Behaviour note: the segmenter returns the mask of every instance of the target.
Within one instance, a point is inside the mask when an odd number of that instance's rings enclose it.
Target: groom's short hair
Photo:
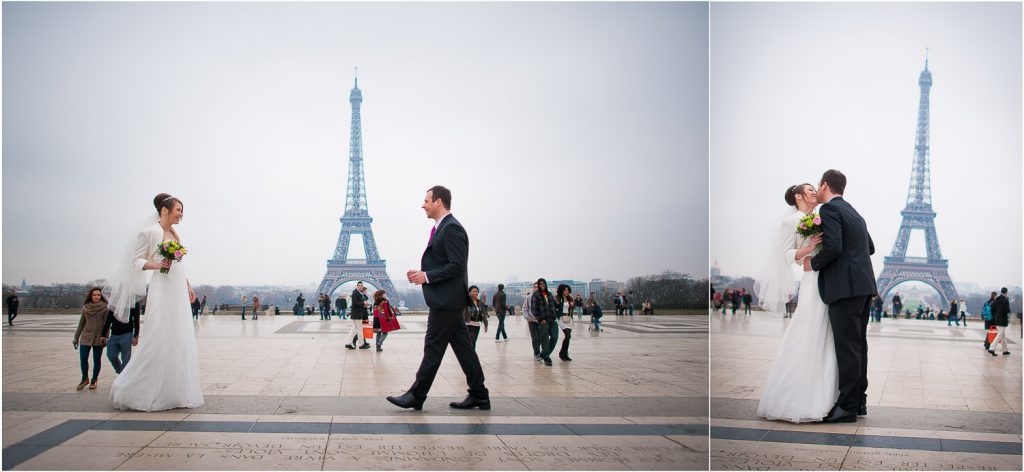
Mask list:
[[[826,183],[832,193],[839,195],[843,195],[846,184],[846,176],[839,171],[831,168],[824,173],[821,179],[821,183]]]

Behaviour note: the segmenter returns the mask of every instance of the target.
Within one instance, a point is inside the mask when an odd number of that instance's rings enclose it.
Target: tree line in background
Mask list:
[[[689,275],[671,271],[629,278],[621,294],[626,295],[632,290],[634,297],[630,300],[637,308],[645,299],[657,308],[705,308],[708,289],[708,279],[695,279]],[[208,305],[238,305],[244,295],[251,304],[253,294],[259,296],[263,306],[276,305],[283,311],[287,312],[291,310],[299,293],[303,295],[306,305],[315,305],[318,295],[312,286],[305,288],[272,286],[199,285],[192,287],[199,298],[206,296]],[[93,287],[100,286],[103,281],[97,280],[82,284],[67,283],[42,286],[31,286],[24,290],[18,289],[22,308],[52,309],[57,308],[69,309],[81,306],[88,291]],[[397,302],[404,302],[408,310],[427,310],[421,289],[398,290]],[[593,294],[600,306],[607,309],[614,306],[613,299],[618,292],[610,290],[604,290]],[[496,289],[497,283],[477,284],[488,296],[488,303]],[[508,303],[521,306],[525,296],[510,293],[507,298]],[[15,290],[16,286],[4,285],[3,290],[5,296]]]

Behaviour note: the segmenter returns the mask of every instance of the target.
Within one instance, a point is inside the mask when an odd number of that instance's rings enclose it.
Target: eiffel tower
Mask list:
[[[896,286],[904,282],[913,281],[923,282],[937,291],[940,297],[942,306],[948,306],[951,300],[959,297],[948,273],[948,261],[942,258],[934,223],[936,213],[932,210],[931,197],[929,157],[930,152],[929,95],[933,77],[928,70],[928,62],[926,57],[925,68],[919,77],[919,85],[921,89],[915,145],[915,154],[907,200],[905,209],[901,213],[903,218],[898,235],[890,255],[884,259],[883,270],[877,281],[878,290],[884,300],[888,300],[888,293]],[[927,249],[927,258],[906,257],[910,232],[915,229],[924,230]]]
[[[349,168],[345,208],[344,215],[340,218],[341,229],[333,258],[327,261],[327,271],[318,289],[318,293],[325,293],[329,295],[342,284],[351,281],[364,281],[373,286],[384,290],[392,297],[398,295],[386,271],[386,261],[380,258],[371,227],[373,219],[369,215],[366,198],[363,161],[361,125],[361,112],[362,94],[356,76],[355,85],[350,94],[350,103],[352,108]],[[353,233],[361,235],[366,259],[359,260],[347,258]]]

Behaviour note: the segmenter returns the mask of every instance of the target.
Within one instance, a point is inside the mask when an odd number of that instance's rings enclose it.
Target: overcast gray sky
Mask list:
[[[1022,213],[1021,208],[1021,5],[1017,3],[912,3],[899,4],[869,3],[838,4],[795,3],[785,4],[714,3],[711,7],[711,264],[717,259],[724,275],[752,274],[764,256],[758,251],[766,229],[785,207],[782,194],[789,185],[807,182],[817,185],[823,170],[836,167],[848,176],[847,198],[865,218],[877,249],[873,264],[879,274],[896,238],[906,200],[912,161],[920,89],[917,82],[924,65],[925,49],[930,47],[931,95],[931,181],[938,239],[952,279],[994,286],[1021,284]],[[911,243],[911,255],[924,254],[923,237]]]
[[[453,212],[468,229],[471,243],[470,277],[480,281],[565,277],[618,279],[670,269],[704,276],[707,256],[707,4],[471,4],[3,3],[3,282],[83,281],[104,276],[128,226],[150,210],[153,195],[164,190],[185,200],[185,218],[178,229],[190,251],[189,270],[193,284],[318,284],[336,244],[343,210],[349,148],[350,95],[356,66],[362,91],[365,174],[376,242],[395,283],[403,283],[406,269],[417,268],[431,225],[420,208],[425,188],[442,183],[453,190]]]

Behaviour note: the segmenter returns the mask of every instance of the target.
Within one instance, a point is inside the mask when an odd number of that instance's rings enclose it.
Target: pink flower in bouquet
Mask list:
[[[820,216],[816,216],[813,221],[815,225],[821,225],[821,221],[822,223]]]
[[[181,258],[183,255],[184,254],[180,251],[175,251],[174,254],[176,258]]]
[[[799,227],[801,229],[806,229],[806,227],[804,223],[802,222],[800,222]]]

